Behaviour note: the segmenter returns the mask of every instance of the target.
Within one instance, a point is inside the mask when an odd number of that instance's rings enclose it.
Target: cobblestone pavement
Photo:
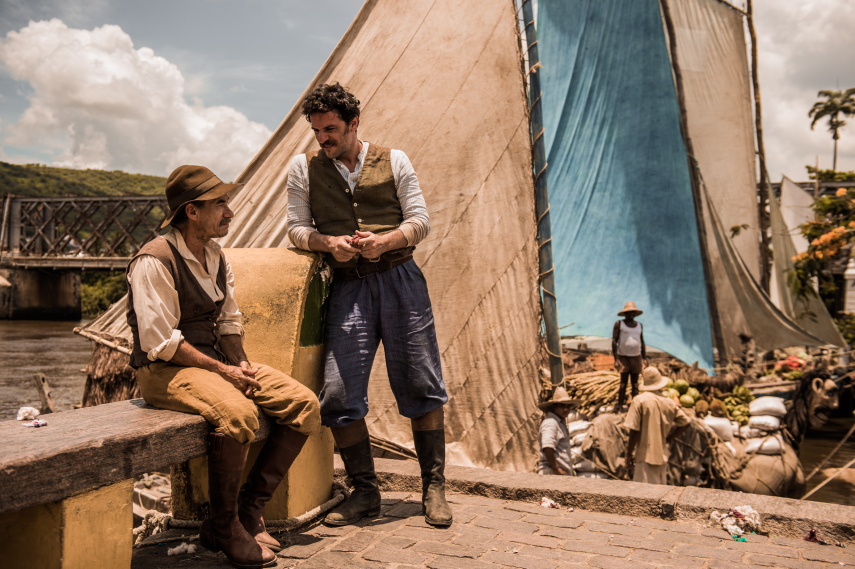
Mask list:
[[[571,569],[575,568],[642,569],[658,567],[704,569],[725,569],[733,567],[770,567],[796,569],[815,569],[846,566],[855,568],[855,544],[843,548],[774,536],[747,535],[748,542],[735,542],[723,530],[696,522],[668,521],[652,518],[543,508],[538,505],[459,494],[448,494],[454,511],[455,524],[444,530],[426,525],[421,514],[420,496],[401,492],[384,493],[383,515],[372,520],[364,520],[356,525],[337,528],[315,525],[297,534],[284,534],[277,536],[289,545],[279,555],[278,568],[323,569],[400,569],[422,567],[433,569],[493,569],[506,567],[525,569]],[[222,554],[213,554],[201,549],[194,554],[167,556],[167,548],[181,542],[173,541],[165,545],[156,545],[135,550],[132,569],[191,567],[204,569],[229,566]]]

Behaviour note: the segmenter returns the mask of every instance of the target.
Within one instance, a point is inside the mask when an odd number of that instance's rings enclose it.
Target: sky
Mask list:
[[[77,168],[99,168],[165,176],[179,164],[199,163],[211,166],[224,180],[236,177],[289,112],[363,4],[360,0],[27,0],[0,0],[0,160],[15,163],[36,163]],[[754,0],[767,161],[773,182],[784,174],[796,180],[807,180],[805,164],[831,168],[833,143],[824,121],[811,130],[808,114],[819,90],[855,87],[855,0]],[[855,170],[855,117],[840,132],[838,170]],[[733,0],[741,8],[745,0]]]

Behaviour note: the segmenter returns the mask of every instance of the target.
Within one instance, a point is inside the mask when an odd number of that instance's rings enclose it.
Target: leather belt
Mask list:
[[[384,272],[410,261],[413,257],[412,253],[405,256],[398,256],[384,259],[383,256],[377,261],[366,260],[361,258],[355,267],[349,268],[340,268],[334,269],[334,279],[343,280],[354,280],[364,278],[372,274]]]

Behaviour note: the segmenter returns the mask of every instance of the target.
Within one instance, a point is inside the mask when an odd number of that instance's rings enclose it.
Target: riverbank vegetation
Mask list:
[[[125,271],[84,270],[81,274],[81,308],[83,319],[93,319],[105,311],[114,303],[127,293],[127,286],[125,278]]]
[[[120,171],[108,171],[92,169],[81,170],[53,167],[37,164],[18,165],[0,162],[0,195],[7,193],[35,197],[143,195],[157,195],[162,193],[166,181],[163,177],[140,174],[131,174]]]

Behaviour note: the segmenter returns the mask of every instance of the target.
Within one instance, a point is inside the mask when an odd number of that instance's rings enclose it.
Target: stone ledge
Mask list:
[[[539,502],[543,495],[564,505],[591,511],[632,516],[677,520],[707,521],[712,510],[725,511],[734,507],[749,505],[761,514],[765,531],[780,537],[802,538],[810,528],[816,528],[824,538],[847,541],[855,538],[855,507],[702,488],[662,486],[631,482],[559,476],[540,476],[532,473],[504,472],[478,468],[450,466],[446,468],[447,489],[455,492],[521,502]],[[375,459],[378,478],[383,492],[403,491],[421,494],[421,483],[418,464],[414,461]],[[335,455],[336,478],[343,478],[345,474],[340,457]]]

